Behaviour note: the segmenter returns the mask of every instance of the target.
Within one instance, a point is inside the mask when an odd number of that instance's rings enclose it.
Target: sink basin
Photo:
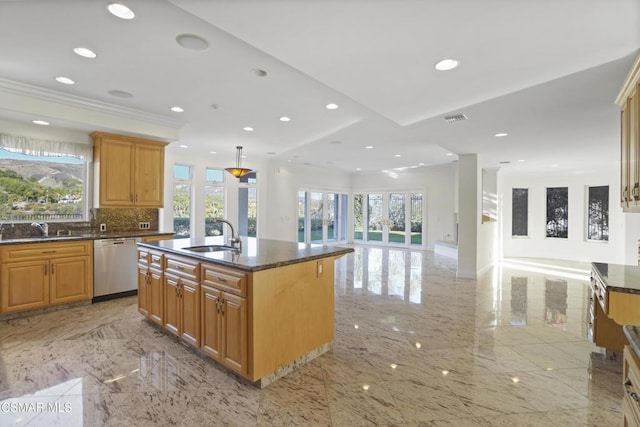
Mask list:
[[[202,246],[197,246],[182,248],[185,250],[195,252],[212,252],[227,251],[238,252],[238,249],[230,246],[224,245],[204,245]]]

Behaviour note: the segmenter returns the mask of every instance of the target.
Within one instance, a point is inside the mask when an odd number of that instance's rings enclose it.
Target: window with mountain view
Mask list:
[[[85,220],[88,204],[86,200],[86,179],[87,163],[83,158],[61,153],[38,152],[38,154],[27,154],[22,150],[0,146],[0,220],[17,222],[38,220],[51,221],[64,221]]]

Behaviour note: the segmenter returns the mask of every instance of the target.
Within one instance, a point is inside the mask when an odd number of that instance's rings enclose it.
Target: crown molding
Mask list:
[[[174,129],[180,129],[186,122],[178,120],[157,114],[142,111],[130,108],[86,98],[36,86],[0,78],[0,92],[27,97],[35,99],[93,111],[146,122],[164,126]]]

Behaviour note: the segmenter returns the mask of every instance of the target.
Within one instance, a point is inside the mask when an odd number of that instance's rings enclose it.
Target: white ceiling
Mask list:
[[[613,102],[640,47],[640,1],[636,0],[213,0],[121,0],[136,13],[136,19],[126,22],[107,13],[108,0],[0,0],[0,119],[29,122],[40,117],[60,128],[122,132],[175,141],[168,148],[211,159],[212,166],[233,162],[235,145],[243,145],[247,167],[257,160],[274,159],[351,172],[387,170],[450,162],[457,154],[480,153],[484,166],[544,170],[556,164],[564,168],[586,168],[619,161],[619,112]],[[186,33],[198,35],[210,43],[204,51],[185,50],[176,43],[176,36]],[[437,72],[432,65],[444,57],[458,58],[461,67],[449,72]],[[81,45],[95,50],[99,57],[90,60],[76,56],[71,49]],[[470,120],[447,125],[443,116],[465,113]],[[125,99],[109,96],[110,89],[131,92],[134,98]],[[64,75],[77,81],[72,87],[58,83],[53,78]],[[251,69],[267,70],[267,77],[255,77]],[[337,110],[324,109],[329,101],[341,105]],[[177,104],[186,112],[174,113],[168,109]],[[277,120],[283,114],[292,118],[287,124]],[[509,132],[506,138],[493,137],[496,132]],[[246,125],[256,129],[249,134],[242,129]]]

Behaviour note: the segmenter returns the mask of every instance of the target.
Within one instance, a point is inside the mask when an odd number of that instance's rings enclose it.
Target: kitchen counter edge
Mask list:
[[[138,242],[137,246],[169,253],[210,263],[217,264],[249,272],[253,272],[271,269],[285,266],[309,261],[322,259],[335,256],[340,256],[354,252],[354,248],[338,247],[323,247],[324,250],[320,253],[284,260],[256,265],[249,265],[223,259],[212,259],[194,252],[190,252],[170,247],[159,246],[157,242]],[[190,245],[185,243],[185,247]]]
[[[87,240],[95,240],[112,239],[144,237],[169,236],[173,236],[174,233],[161,232],[157,231],[150,231],[132,232],[97,233],[87,233],[70,235],[39,237],[18,238],[12,239],[0,240],[0,246],[16,244],[29,244],[46,243],[72,241]]]
[[[610,292],[616,292],[634,294],[640,295],[640,267],[628,265],[592,262],[592,271],[596,273],[601,282],[606,286],[606,290]],[[629,280],[629,284],[623,281],[627,278],[625,277],[622,278],[623,282],[618,285],[613,283],[609,279],[609,274],[605,274],[601,271],[606,267],[607,273],[611,270],[618,269],[618,273],[622,271],[632,272],[637,279],[638,280]],[[617,274],[618,279],[620,274]]]

